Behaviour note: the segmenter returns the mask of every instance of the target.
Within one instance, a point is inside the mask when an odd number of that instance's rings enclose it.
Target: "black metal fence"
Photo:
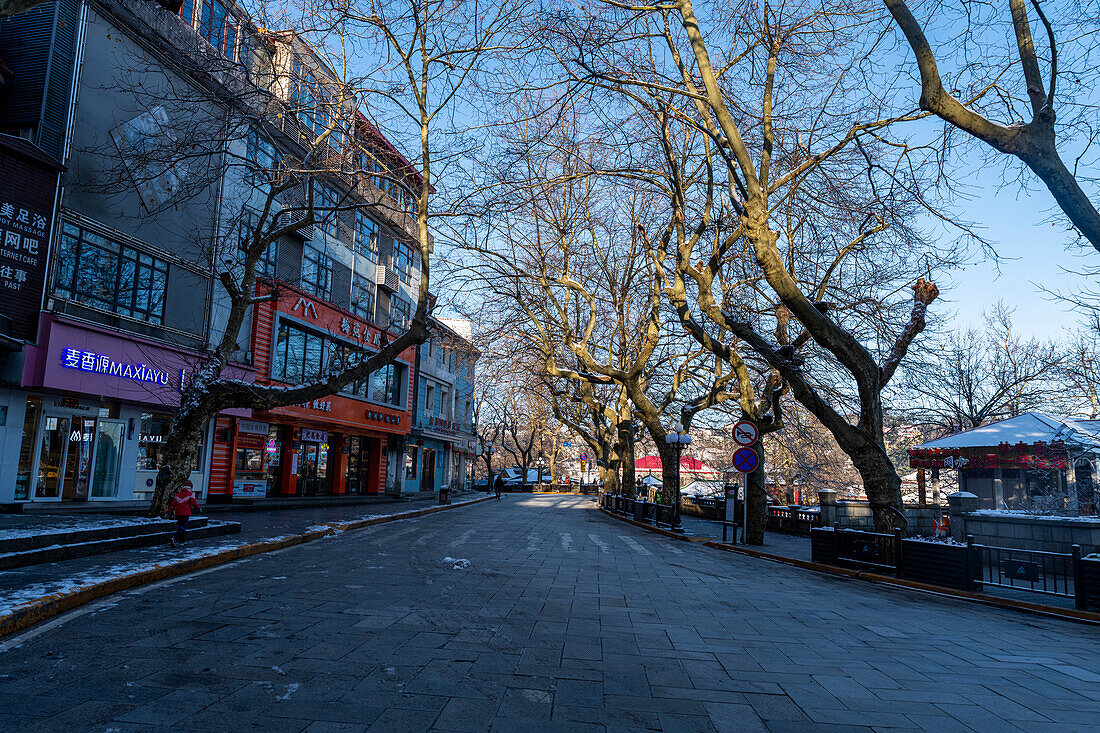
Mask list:
[[[972,544],[969,545],[978,556],[979,580],[982,584],[1027,590],[1033,592],[1058,596],[1075,597],[1077,568],[1081,559],[1080,546],[1075,546],[1072,553],[1060,553],[1024,550]]]
[[[1080,546],[1074,545],[1070,553],[1043,552],[974,544],[971,536],[965,545],[933,542],[902,538],[900,529],[888,534],[833,528],[815,528],[811,530],[812,561],[835,566],[892,573],[898,577],[942,586],[974,591],[990,586],[1021,590],[1073,599],[1077,610],[1100,608],[1100,560],[1084,559]]]

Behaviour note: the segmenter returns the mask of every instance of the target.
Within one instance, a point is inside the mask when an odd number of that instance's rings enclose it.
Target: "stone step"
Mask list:
[[[0,570],[58,561],[124,550],[167,544],[175,531],[174,522],[168,530],[159,523],[151,526],[159,528],[155,532],[59,545],[55,545],[22,551],[0,554]],[[193,540],[238,533],[242,530],[239,522],[221,522],[209,523],[202,517],[204,521],[188,528],[187,536],[189,541]]]
[[[0,554],[17,553],[47,547],[61,545],[72,545],[105,540],[128,538],[149,534],[161,533],[176,528],[175,520],[159,520],[154,522],[147,522],[124,525],[71,530],[59,532],[44,531],[44,533],[0,538]],[[204,526],[208,520],[206,516],[196,516],[191,519],[191,526],[197,528]]]

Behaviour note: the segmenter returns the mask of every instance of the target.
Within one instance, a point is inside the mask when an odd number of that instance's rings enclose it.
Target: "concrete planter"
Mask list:
[[[976,590],[978,585],[974,580],[979,577],[979,569],[977,565],[977,556],[965,546],[947,544],[910,539],[904,539],[902,543],[901,561],[899,571],[900,577],[920,582],[963,590]]]

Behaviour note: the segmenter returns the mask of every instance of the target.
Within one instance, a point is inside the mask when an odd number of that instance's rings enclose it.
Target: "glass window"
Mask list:
[[[250,185],[260,188],[266,191],[275,177],[277,170],[279,159],[274,145],[257,132],[253,130],[248,136],[246,144],[246,153],[248,169],[247,179]]]
[[[250,246],[259,226],[260,213],[250,208],[244,208],[242,212],[239,223],[240,250],[245,253]],[[277,241],[271,241],[267,246],[265,250],[257,260],[255,273],[257,277],[264,277],[273,278],[275,274],[277,258]]]
[[[407,301],[397,297],[391,298],[391,327],[398,329],[406,329],[410,323],[411,317],[411,304]]]
[[[353,312],[357,315],[373,322],[375,318],[375,284],[370,280],[355,272],[352,293],[352,300],[351,304]]]
[[[402,404],[401,395],[404,370],[404,365],[391,363],[374,372],[370,375],[371,381],[371,392],[369,398],[374,401],[398,406]]]
[[[234,60],[235,56],[236,24],[235,18],[228,12],[227,7],[217,0],[203,0],[199,29],[200,33],[217,51],[230,60]]]
[[[54,288],[55,294],[89,306],[155,324],[163,324],[168,263],[152,256],[104,237],[77,225],[65,222],[58,251],[57,278]]]
[[[324,185],[318,184],[315,188],[315,198],[314,205],[317,228],[323,232],[334,238],[338,238],[337,222],[338,218],[335,210],[339,202],[336,192],[332,189]]]
[[[180,9],[180,16],[186,24],[190,26],[193,25],[193,18],[194,0],[184,0]]]
[[[378,228],[376,223],[368,216],[360,212],[356,212],[355,251],[373,262],[378,263]]]
[[[302,286],[318,297],[328,300],[330,294],[332,275],[331,263],[324,251],[316,247],[311,242],[304,247],[301,281]]]
[[[413,264],[413,253],[411,245],[405,242],[398,240],[394,240],[394,259],[395,267],[402,281],[407,284],[411,284]]]
[[[336,103],[310,70],[296,58],[292,65],[293,77],[291,96],[295,103],[298,120],[306,130],[317,138],[332,126],[333,115],[336,111]],[[343,144],[343,132],[336,126],[328,139],[335,148]]]
[[[142,413],[140,426],[137,463],[136,470],[149,471],[158,471],[161,465],[171,423],[171,415],[164,413]],[[200,470],[203,448],[200,442],[200,447],[193,460],[192,471]]]

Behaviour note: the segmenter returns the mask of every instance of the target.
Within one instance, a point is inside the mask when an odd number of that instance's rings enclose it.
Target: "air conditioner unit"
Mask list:
[[[281,211],[276,216],[276,226],[280,229],[300,223],[306,219],[307,212],[300,210],[293,210],[291,211]],[[314,226],[304,226],[296,227],[294,231],[295,236],[299,237],[304,241],[309,241],[313,239],[314,235]]]
[[[392,293],[399,291],[399,279],[396,272],[392,269],[383,264],[379,264],[376,268],[375,278],[377,285]]]

